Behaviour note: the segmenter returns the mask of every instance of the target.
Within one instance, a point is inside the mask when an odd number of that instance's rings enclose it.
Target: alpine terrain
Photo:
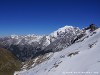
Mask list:
[[[33,34],[27,35],[13,35],[5,37],[1,37],[0,40],[0,47],[5,49],[11,53],[18,59],[15,60],[22,62],[20,65],[22,66],[19,70],[19,71],[15,69],[14,71],[15,71],[14,75],[75,75],[100,75],[100,47],[99,49],[100,43],[100,28],[96,27],[96,25],[94,24],[89,25],[91,26],[81,29],[77,28],[79,27],[67,26],[60,28],[52,33],[48,35],[45,35],[41,36]],[[0,61],[2,61],[1,59]],[[15,65],[14,67],[16,67]]]

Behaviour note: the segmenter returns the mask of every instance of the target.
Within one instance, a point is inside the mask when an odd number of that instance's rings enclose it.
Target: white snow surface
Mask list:
[[[66,48],[61,51],[53,53],[49,53],[53,56],[49,58],[51,59],[49,59],[36,66],[35,67],[28,70],[26,70],[17,72],[16,71],[14,75],[100,75],[100,28],[95,31],[97,33],[93,34],[93,32],[89,33],[91,32],[87,31],[87,35],[85,36],[83,36],[87,38],[85,38],[83,41],[75,43],[67,48]],[[76,51],[76,55],[75,53]],[[86,36],[89,36],[87,37]]]

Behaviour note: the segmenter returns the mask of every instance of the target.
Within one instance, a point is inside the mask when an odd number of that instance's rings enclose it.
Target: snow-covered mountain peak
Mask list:
[[[65,25],[67,26],[65,26],[61,28],[60,28],[49,35],[52,39],[51,40],[51,41],[55,41],[55,39],[60,38],[64,38],[64,36],[71,35],[69,36],[73,35],[77,35],[81,33],[83,31],[77,27],[69,26]]]
[[[62,27],[57,30],[57,32],[67,32],[69,30],[79,29],[80,28],[76,27],[65,25],[67,26]]]
[[[68,25],[65,26],[61,28],[60,28],[52,33],[51,32],[50,36],[57,37],[57,35],[59,35],[65,33],[73,32],[81,29],[77,28],[79,27],[67,26]]]
[[[17,39],[15,38],[24,38],[27,37],[25,38],[29,37],[31,38],[32,37],[41,37],[43,36],[33,34],[30,34],[26,35],[12,35],[9,37]]]
[[[10,37],[13,39],[14,38],[18,38],[18,35],[11,35]]]
[[[70,29],[75,27],[71,26],[66,25],[66,26],[59,28],[58,31],[65,31],[66,29]]]
[[[16,45],[20,44],[25,45],[26,44],[30,44],[34,42],[38,42],[44,37],[40,35],[31,34],[27,34],[29,35],[12,35],[8,37],[6,38],[8,38],[7,41],[7,42],[11,44],[8,45],[15,44],[15,45],[18,44]]]
[[[60,28],[56,31],[62,31],[62,32],[66,30],[76,28],[76,27],[66,25],[66,26]]]

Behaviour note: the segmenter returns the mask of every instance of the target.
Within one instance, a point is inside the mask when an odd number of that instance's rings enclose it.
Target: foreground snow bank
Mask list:
[[[20,71],[21,72],[17,72],[13,75],[75,75],[73,74],[78,75],[100,75],[100,46],[99,48],[100,44],[100,29],[98,29],[94,32],[97,32],[94,34],[92,33],[88,33],[85,37],[84,35],[85,39],[83,41],[79,42],[76,43],[67,48],[66,48],[63,50],[59,52],[53,53],[52,57],[50,57],[50,59],[43,62],[35,67],[28,70]],[[81,41],[83,39],[82,37]]]

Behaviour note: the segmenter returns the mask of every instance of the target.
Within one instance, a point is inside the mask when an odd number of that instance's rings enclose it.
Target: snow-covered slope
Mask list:
[[[24,69],[23,71],[15,72],[15,74],[13,75],[100,75],[100,28],[95,31],[91,32],[88,30],[86,31],[86,35],[80,39],[75,42],[75,43],[70,46],[66,48],[61,51],[53,53],[46,54],[44,57],[49,57],[44,60],[46,61],[41,61],[41,63],[30,69],[26,70]],[[35,60],[33,65],[35,64],[38,58],[37,56],[36,60]]]

